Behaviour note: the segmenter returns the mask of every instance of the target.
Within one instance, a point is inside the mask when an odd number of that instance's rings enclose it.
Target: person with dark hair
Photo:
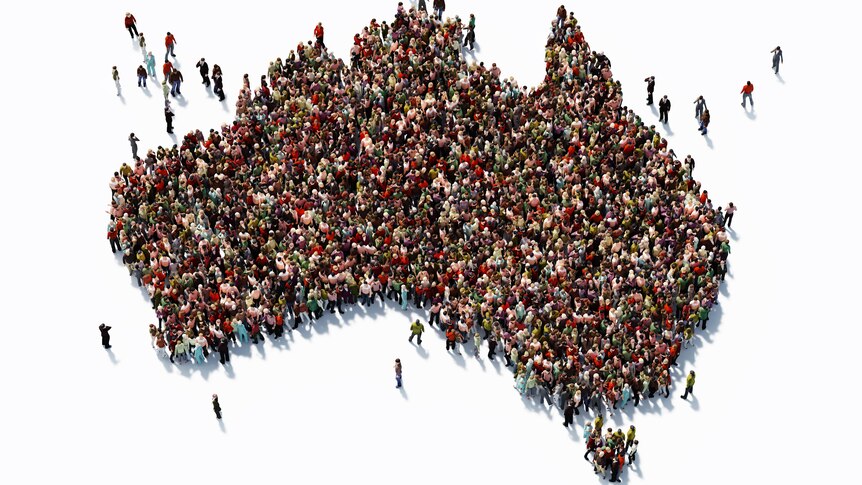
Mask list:
[[[494,360],[494,357],[496,353],[496,348],[498,344],[497,339],[495,334],[491,333],[490,337],[488,338],[488,342],[489,350],[487,355],[490,360]]]
[[[564,427],[568,428],[573,422],[576,407],[573,401],[569,399],[566,403],[564,410],[564,424],[563,422]]]
[[[99,329],[101,334],[101,341],[104,348],[107,349],[111,348],[110,341],[110,336],[109,332],[112,327],[106,325],[103,323],[99,325]]]
[[[139,65],[136,72],[138,80],[137,83],[138,87],[146,88],[147,87],[146,83],[147,79],[147,70],[143,65]]]
[[[402,366],[400,358],[396,358],[394,367],[395,371],[396,381],[396,388],[400,388],[403,386],[402,379]]]
[[[702,114],[706,108],[706,103],[704,98],[701,94],[694,102],[696,110],[695,115],[696,119],[700,119]]]
[[[671,108],[671,103],[665,94],[659,102],[659,112],[660,114],[659,121],[668,124],[668,114]]]
[[[212,401],[213,409],[217,418],[217,419],[221,420],[222,419],[220,403],[217,394],[213,394],[212,397]]]
[[[706,135],[708,126],[710,122],[710,114],[708,109],[701,114],[700,120],[700,124],[699,131],[701,131],[702,135]]]
[[[228,341],[227,337],[222,337],[218,342],[217,346],[217,350],[220,356],[220,363],[223,365],[230,362],[230,354],[228,346]]]
[[[695,371],[692,370],[686,378],[686,382],[685,393],[681,397],[683,399],[687,399],[688,395],[693,392],[693,387],[695,383]]]
[[[173,69],[169,75],[169,81],[171,85],[171,95],[175,97],[177,95],[181,95],[181,84],[184,80],[181,72],[177,69]]]
[[[438,21],[442,21],[444,11],[446,7],[445,4],[445,0],[433,0],[433,7],[435,15]]]
[[[202,78],[202,83],[208,87],[210,86],[209,71],[209,67],[204,58],[202,57],[196,65],[199,69],[199,72]]]
[[[173,132],[173,128],[172,121],[175,115],[174,114],[169,107],[166,106],[164,110],[165,120],[166,118],[167,129],[167,133],[172,134]]]
[[[116,66],[112,66],[112,77],[115,83],[117,91],[117,96],[121,96],[121,91],[120,78],[119,73]]]
[[[133,156],[134,159],[138,159],[137,151],[138,149],[137,142],[140,141],[133,132],[129,135],[128,139],[130,143]]]
[[[172,57],[176,57],[174,50],[176,42],[175,38],[171,32],[167,32],[165,39],[166,52],[165,57],[165,62],[169,61],[168,60],[168,54]]]
[[[746,106],[746,98],[750,103],[753,110],[753,102],[752,93],[754,89],[753,85],[749,80],[742,88],[740,92],[742,95],[742,101],[741,105],[744,109]]]
[[[219,97],[219,101],[224,101],[225,95],[223,85],[222,72],[220,66],[214,64],[212,71],[213,92]]]
[[[734,215],[738,208],[731,202],[730,202],[724,213],[724,222],[726,227],[729,228],[731,227],[731,223]]]
[[[469,48],[472,51],[474,48],[475,39],[475,35],[474,28],[470,27],[465,37],[464,44],[465,48]]]
[[[783,52],[780,46],[778,46],[770,52],[773,54],[772,63],[772,67],[776,76],[779,72],[779,66],[783,61]]]
[[[655,86],[655,76],[650,76],[644,79],[647,84],[647,105],[653,105],[653,97]]]
[[[411,330],[411,334],[408,341],[412,343],[413,338],[417,336],[418,345],[422,346],[422,334],[424,333],[425,329],[424,325],[420,321],[419,319],[416,319],[410,328]]]
[[[324,43],[324,29],[321,22],[318,23],[314,30],[314,35],[316,40],[316,44],[323,49],[327,49]]]

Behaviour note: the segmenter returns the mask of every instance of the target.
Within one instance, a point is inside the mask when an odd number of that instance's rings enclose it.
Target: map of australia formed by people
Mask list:
[[[283,326],[321,317],[324,309],[391,296],[403,304],[431,308],[446,336],[469,342],[474,332],[498,345],[515,371],[516,387],[527,393],[540,389],[584,403],[601,398],[607,406],[625,407],[633,396],[652,394],[670,383],[669,369],[692,331],[707,320],[725,270],[729,239],[686,164],[676,158],[659,134],[623,105],[621,86],[613,79],[608,58],[591,50],[573,16],[555,23],[545,50],[546,74],[543,83],[529,90],[490,67],[463,61],[460,24],[411,11],[398,14],[384,36],[374,21],[355,37],[349,60],[339,60],[317,43],[302,44],[287,59],[274,62],[260,86],[246,85],[239,94],[235,122],[216,131],[188,133],[175,149],[161,149],[117,187],[112,207],[126,263],[147,288],[170,350],[191,345],[200,334],[214,346],[215,333],[282,333]]]

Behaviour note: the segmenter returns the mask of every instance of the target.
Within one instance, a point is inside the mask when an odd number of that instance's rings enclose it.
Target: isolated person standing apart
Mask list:
[[[687,399],[688,395],[693,392],[693,387],[695,383],[695,372],[692,370],[686,378],[686,382],[685,393],[680,397],[683,399]]]
[[[137,69],[138,87],[146,88],[147,71],[143,65],[139,65]]]
[[[653,95],[655,87],[655,80],[654,76],[650,76],[644,80],[647,84],[647,105],[653,105]]]
[[[324,42],[324,29],[320,21],[314,29],[314,35],[316,39],[316,42],[321,48],[326,49]]]
[[[412,343],[413,338],[416,337],[418,338],[418,345],[422,346],[422,334],[425,330],[424,326],[418,319],[410,326],[411,331],[411,335],[408,340],[408,341]]]
[[[753,109],[753,102],[752,93],[754,89],[753,85],[749,80],[743,87],[741,91],[742,96],[742,101],[741,105],[744,109],[746,105],[746,98],[750,103]]]
[[[695,118],[700,119],[703,113],[706,108],[706,105],[704,97],[701,94],[694,102],[696,110]]]
[[[167,133],[171,134],[173,133],[173,129],[172,120],[175,115],[174,114],[169,107],[165,107],[165,108],[164,112],[167,126]],[[167,97],[166,100],[167,102]]]
[[[213,394],[212,397],[212,401],[213,409],[217,418],[217,419],[221,420],[222,418],[221,413],[221,409],[217,394]]]
[[[737,208],[731,201],[725,211],[725,217],[724,221],[726,227],[730,228],[732,220]]]
[[[166,52],[165,57],[165,62],[169,61],[168,60],[168,55],[173,56],[171,57],[176,57],[174,53],[174,49],[176,42],[175,37],[169,32],[167,32],[165,39]]]
[[[121,92],[120,80],[119,73],[116,66],[112,66],[112,77],[115,83],[117,90],[117,96],[120,96]]]
[[[208,87],[210,86],[209,71],[209,67],[204,58],[201,58],[199,62],[196,65],[199,69],[200,74],[202,78],[202,83]]]
[[[396,388],[402,388],[402,365],[400,359],[396,357],[394,367],[395,371],[396,381]]]
[[[136,36],[139,35],[136,26],[136,18],[130,13],[128,11],[125,15],[124,22],[125,27],[129,32],[132,39]]]
[[[668,114],[671,108],[671,103],[665,94],[659,102],[659,110],[660,116],[659,121],[668,124]]]
[[[107,349],[111,348],[110,341],[110,336],[109,332],[112,327],[106,325],[103,323],[99,325],[99,329],[101,334],[101,339],[103,347]]]
[[[705,136],[707,133],[707,128],[709,124],[710,120],[710,114],[708,109],[704,111],[700,118],[700,124],[699,131]]]
[[[130,143],[133,156],[133,157],[136,161],[138,158],[137,151],[138,149],[137,142],[141,140],[139,140],[134,133],[130,133],[130,134],[128,139]]]
[[[779,45],[771,51],[773,54],[772,63],[772,67],[776,76],[779,72],[779,64],[783,63],[783,53]]]

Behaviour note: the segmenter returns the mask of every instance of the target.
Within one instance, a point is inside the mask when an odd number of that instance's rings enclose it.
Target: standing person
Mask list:
[[[490,338],[488,339],[489,343],[489,347],[488,356],[490,360],[494,360],[497,344],[497,340],[495,335],[491,334]]]
[[[647,105],[653,105],[653,97],[655,86],[655,76],[650,76],[644,79],[647,84]]]
[[[133,159],[137,160],[138,158],[137,151],[138,149],[137,142],[141,140],[139,140],[134,133],[130,133],[128,139],[130,143],[133,156]]]
[[[707,135],[707,128],[709,124],[710,120],[710,114],[708,109],[703,112],[700,118],[700,124],[699,131],[701,131],[702,135]]]
[[[141,64],[137,69],[138,87],[146,88],[147,72],[146,68]]]
[[[324,29],[320,21],[314,29],[314,35],[316,39],[316,44],[323,49],[327,49],[324,43]]]
[[[446,342],[446,347],[447,353],[450,349],[455,350],[455,344],[456,336],[454,328],[450,325],[445,332]]]
[[[482,342],[482,338],[479,332],[475,331],[473,336],[474,348],[474,357],[479,358],[479,355],[481,347]]]
[[[171,84],[171,96],[181,95],[180,88],[183,81],[183,77],[181,73],[178,69],[173,69],[169,75],[169,79]]]
[[[694,102],[696,110],[695,117],[700,120],[702,114],[706,108],[706,103],[704,98],[701,94]]]
[[[668,124],[668,114],[671,108],[671,103],[665,94],[659,102],[659,110],[660,116],[659,121]]]
[[[112,66],[112,77],[115,83],[117,90],[117,96],[120,96],[121,92],[120,80],[119,73],[116,66]]]
[[[442,21],[443,14],[445,10],[445,0],[433,0],[433,7],[436,17],[438,21]]]
[[[636,437],[636,429],[634,425],[630,425],[630,427],[626,434],[626,446],[625,444],[626,450],[630,448],[634,442]]]
[[[748,80],[740,92],[743,96],[741,105],[744,109],[746,105],[746,98],[750,103],[753,110],[753,102],[752,93],[754,89],[753,84]]]
[[[162,82],[162,89],[165,101],[165,106],[166,110],[170,106],[170,102],[168,98],[170,92],[170,88],[168,86],[167,81],[163,81],[165,82]]]
[[[136,20],[134,16],[130,13],[126,12],[124,20],[124,24],[125,28],[129,31],[131,37],[133,40],[135,36],[139,35],[136,26]]]
[[[472,51],[474,48],[475,39],[475,35],[474,28],[470,27],[465,37],[464,44],[465,48],[470,48],[468,49]]]
[[[167,32],[165,39],[166,52],[165,57],[165,62],[169,61],[168,60],[169,53],[171,57],[176,57],[174,52],[175,44],[177,43],[175,37],[169,32]]]
[[[204,58],[201,58],[199,62],[196,65],[199,69],[200,74],[202,78],[202,83],[208,87],[210,86],[209,71],[209,67]]]
[[[215,414],[217,418],[217,419],[221,420],[222,418],[221,413],[221,409],[217,394],[213,394],[212,397],[212,403]]]
[[[163,74],[165,82],[169,82],[169,76],[170,74],[173,70],[173,65],[170,61],[166,61],[163,65]]]
[[[574,415],[576,406],[572,400],[568,400],[565,406],[564,413],[564,421],[563,425],[567,428],[573,423]]]
[[[772,67],[776,76],[779,72],[779,64],[783,63],[783,52],[779,46],[771,51],[773,55],[772,60]]]
[[[155,59],[153,54],[151,51],[146,54],[145,59],[147,71],[149,76],[153,77],[155,80],[156,76],[155,63]]]
[[[683,400],[688,398],[686,397],[691,393],[693,393],[693,387],[695,383],[695,372],[692,370],[686,378],[686,382],[685,393],[681,396]]]
[[[106,325],[103,323],[99,325],[99,329],[101,334],[101,339],[103,347],[107,349],[111,348],[110,341],[110,336],[109,332],[112,327]]]
[[[217,350],[220,356],[220,363],[223,365],[230,362],[230,358],[228,345],[228,341],[227,337],[222,337],[219,341],[217,345]]]
[[[402,365],[400,359],[396,357],[394,367],[395,371],[396,381],[396,388],[401,388],[403,384],[402,383]]]
[[[219,96],[219,101],[224,101],[225,97],[223,83],[221,68],[217,65],[213,65],[212,73],[213,89],[215,94]]]
[[[629,447],[628,452],[629,463],[627,464],[630,466],[635,462],[638,446],[639,441],[635,438],[631,447]]]
[[[173,127],[172,122],[174,115],[170,108],[166,106],[164,110],[165,117],[167,126],[167,133],[172,134],[173,132]],[[165,86],[167,85],[162,85]]]
[[[422,334],[425,330],[424,325],[417,318],[410,328],[411,330],[411,334],[408,340],[411,344],[414,337],[417,337],[418,345],[422,346]]]
[[[143,33],[139,34],[138,44],[141,49],[143,57],[144,62],[148,61],[147,60],[147,54],[146,41]]]
[[[724,218],[725,226],[730,228],[734,213],[736,212],[737,208],[731,201],[725,211]]]

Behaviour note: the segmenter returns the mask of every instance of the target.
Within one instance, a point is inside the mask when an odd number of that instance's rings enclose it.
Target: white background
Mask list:
[[[398,310],[349,313],[345,321],[328,317],[313,330],[289,337],[287,343],[237,350],[230,373],[216,365],[174,367],[153,356],[146,329],[155,316],[105,241],[110,174],[130,158],[128,132],[138,134],[140,150],[173,143],[164,131],[160,86],[151,84],[150,97],[134,86],[140,51],[121,25],[124,11],[133,11],[159,62],[167,29],[175,34],[186,105],[174,104],[176,133],[214,128],[232,119],[234,100],[244,72],[256,83],[270,61],[310,38],[316,21],[324,21],[327,46],[345,58],[354,34],[372,18],[392,20],[396,2],[189,2],[150,0],[143,2],[17,2],[0,16],[3,52],[2,235],[0,244],[4,350],[0,354],[0,481],[12,484],[74,478],[74,484],[261,480],[300,483],[359,483],[595,482],[580,434],[564,430],[559,415],[523,402],[512,388],[511,374],[499,364],[448,355],[435,332],[427,334],[424,352],[407,343],[409,317]],[[710,328],[684,356],[669,399],[615,418],[614,426],[638,426],[639,466],[622,477],[632,483],[810,483],[845,473],[858,451],[856,347],[859,341],[858,120],[859,114],[856,21],[843,2],[609,2],[569,3],[593,48],[609,55],[626,103],[653,124],[658,116],[645,105],[644,76],[657,76],[656,99],[667,93],[673,103],[667,135],[678,157],[691,153],[698,163],[695,173],[717,205],[737,204],[729,275]],[[496,63],[524,84],[535,85],[543,76],[543,44],[559,2],[474,2],[450,0],[447,15],[476,13],[477,59]],[[201,86],[194,64],[201,56],[223,68],[228,99],[223,106]],[[708,141],[698,134],[692,102],[701,93],[713,114]],[[693,401],[680,401],[682,375],[692,368],[699,374]],[[755,115],[743,112],[738,92],[747,79],[754,83]],[[770,50],[780,43],[786,53],[780,79],[772,74]],[[112,354],[99,347],[98,323],[113,325]],[[393,358],[404,361],[405,390],[394,390]],[[225,420],[216,422],[209,403],[212,392],[220,394]],[[120,68],[124,96],[116,97],[110,66]]]

